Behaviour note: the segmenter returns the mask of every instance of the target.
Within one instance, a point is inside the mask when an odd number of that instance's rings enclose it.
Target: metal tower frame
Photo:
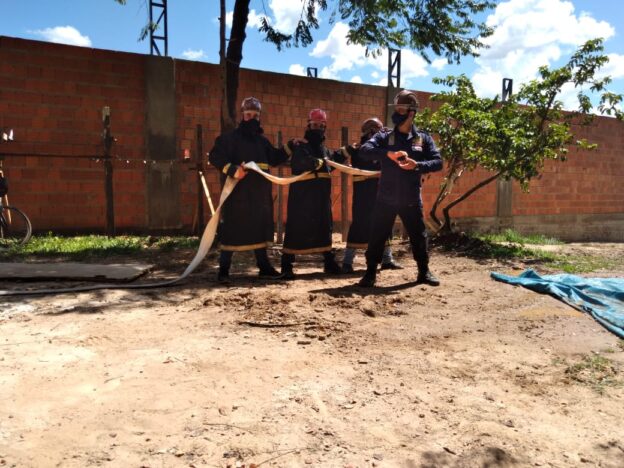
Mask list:
[[[150,0],[149,21],[150,43],[150,54],[155,55],[162,56],[161,50],[158,45],[157,41],[160,41],[161,45],[164,45],[164,56],[168,56],[168,37],[167,14],[167,0],[162,0],[158,1]],[[157,31],[163,31],[159,34],[156,34]],[[155,21],[153,19],[157,17]]]
[[[502,83],[502,102],[506,102],[512,94],[513,86],[513,80],[509,78],[503,78]]]
[[[395,89],[400,88],[401,60],[401,50],[397,49],[392,49],[388,48],[388,86]]]

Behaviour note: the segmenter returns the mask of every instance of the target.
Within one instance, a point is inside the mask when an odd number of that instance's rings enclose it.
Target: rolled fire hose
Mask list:
[[[29,290],[8,290],[0,291],[0,296],[37,295],[42,294],[54,294],[80,292],[107,289],[145,289],[169,286],[179,282],[187,277],[201,262],[207,254],[214,240],[220,217],[221,208],[234,189],[239,180],[228,176],[220,194],[219,204],[203,232],[199,247],[194,257],[183,273],[178,277],[173,279],[151,283],[121,285],[117,284],[100,284],[68,288]],[[289,185],[307,176],[311,172],[306,172],[297,176],[285,177],[277,177],[260,169],[255,162],[248,162],[243,165],[245,169],[255,171],[276,185]],[[376,176],[380,171],[368,171],[354,168],[336,163],[330,160],[326,159],[327,164],[351,175]]]

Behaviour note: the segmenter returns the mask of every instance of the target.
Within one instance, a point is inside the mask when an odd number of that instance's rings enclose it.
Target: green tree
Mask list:
[[[351,43],[365,46],[367,53],[377,54],[384,48],[408,48],[418,51],[425,60],[430,61],[430,56],[445,56],[450,63],[457,63],[465,55],[477,56],[480,48],[484,46],[482,39],[492,34],[491,28],[474,20],[474,16],[496,5],[492,0],[385,0],[381,1],[343,0],[299,0],[302,6],[301,15],[294,32],[289,35],[274,28],[265,15],[259,30],[265,34],[265,40],[274,44],[277,48],[307,46],[313,42],[313,31],[319,27],[318,12],[331,9],[330,22],[338,20],[347,21],[350,29],[347,40]],[[250,0],[234,0],[232,27],[228,41],[225,36],[225,23],[226,1],[220,0],[220,62],[222,69],[222,110],[221,121],[222,131],[234,128],[237,108],[236,98],[239,82],[239,71],[242,58],[248,20]],[[142,37],[146,36],[154,25],[148,24],[142,31]],[[124,5],[127,0],[114,0]]]
[[[540,174],[546,160],[564,160],[571,144],[588,150],[597,146],[584,140],[573,141],[572,124],[587,125],[591,122],[594,110],[621,120],[624,116],[619,108],[623,96],[606,91],[606,87],[611,81],[610,77],[597,78],[599,69],[608,62],[601,39],[595,39],[587,42],[576,51],[565,66],[551,70],[547,67],[540,67],[539,78],[521,86],[521,90],[503,103],[497,98],[478,98],[469,79],[465,76],[437,78],[433,82],[449,86],[453,89],[433,95],[430,100],[441,103],[437,111],[426,109],[414,119],[418,126],[438,136],[441,154],[447,165],[446,173],[430,214],[442,233],[451,231],[451,209],[485,186],[500,178],[517,180],[524,191],[528,191],[530,180]],[[457,180],[467,171],[471,171],[479,166],[491,172],[489,176],[455,198],[442,209],[444,220],[440,221],[436,213],[445,199],[450,195]],[[578,110],[567,112],[563,110],[563,103],[557,99],[565,85],[573,85],[578,91]],[[599,97],[595,108],[590,99],[590,93],[597,93]]]

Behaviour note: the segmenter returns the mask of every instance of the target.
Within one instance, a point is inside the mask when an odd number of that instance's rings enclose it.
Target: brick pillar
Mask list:
[[[496,182],[496,209],[497,225],[500,230],[513,227],[512,206],[512,181],[499,178]]]
[[[145,107],[147,167],[147,187],[146,206],[149,231],[156,231],[176,229],[181,228],[180,207],[180,188],[181,180],[180,167],[177,163],[176,150],[176,108],[175,85],[175,62],[169,57],[146,56],[145,61],[145,82],[146,96]]]

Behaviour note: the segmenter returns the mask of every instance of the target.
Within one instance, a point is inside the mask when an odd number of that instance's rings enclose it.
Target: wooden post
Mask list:
[[[277,237],[276,241],[279,245],[283,243],[284,230],[283,215],[283,186],[278,184],[277,189]],[[282,132],[278,130],[277,139],[277,145],[280,149],[283,145],[282,136]],[[278,168],[278,176],[283,178],[283,167],[280,165]]]
[[[348,176],[345,172],[341,172],[341,225],[342,241],[346,242],[348,234],[349,223],[348,222],[348,213],[349,209],[348,204]],[[344,146],[348,145],[348,127],[342,127],[341,138],[341,145]]]
[[[199,236],[201,236],[203,232],[205,224],[204,217],[203,193],[204,191],[201,178],[201,173],[203,169],[203,159],[204,155],[203,150],[203,129],[201,124],[197,124],[196,129],[196,159],[197,193],[197,227],[195,233]]]
[[[104,153],[105,183],[106,213],[106,232],[107,236],[111,237],[115,236],[114,204],[113,181],[113,169],[111,157],[111,149],[115,139],[111,136],[110,127],[110,106],[106,106],[102,108],[103,131]]]

